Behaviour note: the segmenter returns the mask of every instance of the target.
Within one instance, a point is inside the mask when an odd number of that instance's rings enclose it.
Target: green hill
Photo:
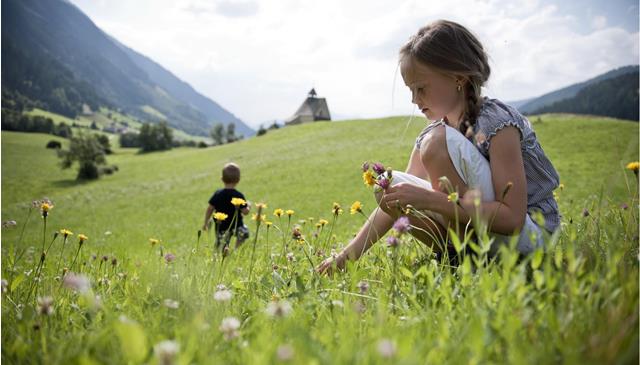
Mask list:
[[[104,231],[112,231],[111,242],[134,247],[145,243],[149,237],[158,237],[171,244],[185,244],[201,225],[207,200],[214,189],[220,186],[219,171],[224,163],[235,160],[242,168],[242,180],[238,188],[253,202],[267,202],[269,217],[274,208],[295,209],[297,219],[332,217],[330,211],[333,202],[340,202],[345,208],[356,199],[362,201],[366,211],[371,211],[374,203],[372,192],[362,184],[360,165],[364,160],[378,161],[404,171],[416,134],[423,128],[424,118],[414,118],[410,125],[405,117],[345,122],[320,122],[270,131],[267,135],[209,149],[178,148],[170,151],[139,155],[132,149],[116,149],[114,155],[108,156],[108,163],[119,165],[119,172],[90,183],[75,182],[75,171],[59,169],[55,152],[44,148],[47,141],[54,138],[49,135],[2,132],[2,220],[13,219],[23,221],[27,205],[33,200],[48,196],[56,205],[50,219],[53,228],[69,227],[99,238],[99,244],[106,244]],[[536,117],[530,118],[543,147],[558,171],[566,188],[560,194],[559,204],[566,218],[580,214],[587,200],[601,195],[619,205],[628,195],[625,179],[634,176],[622,168],[626,162],[638,159],[638,124],[618,120],[567,115],[543,115],[538,123]],[[345,214],[338,223],[337,236],[340,241],[346,241],[362,222],[359,218]],[[28,234],[36,234],[38,221],[33,219]],[[17,233],[13,231],[4,233],[10,238]],[[64,146],[69,141],[60,139]]]

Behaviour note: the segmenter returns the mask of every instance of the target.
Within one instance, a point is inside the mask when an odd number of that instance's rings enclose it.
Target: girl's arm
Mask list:
[[[485,201],[481,203],[479,211],[481,219],[491,223],[490,231],[503,234],[512,234],[517,230],[521,229],[525,221],[527,204],[526,179],[522,157],[519,132],[516,127],[510,126],[502,129],[492,138],[489,152],[492,178],[496,197],[496,201]],[[398,199],[403,202],[414,202],[414,208],[421,210],[425,209],[439,213],[451,221],[455,220],[456,210],[459,222],[465,222],[470,219],[469,214],[475,214],[475,209],[472,198],[467,194],[459,201],[464,209],[447,200],[448,194],[438,191],[432,191],[404,183],[400,183],[387,189],[384,200],[392,202]]]
[[[331,273],[333,269],[334,261],[337,268],[342,269],[347,259],[352,260],[356,260],[375,243],[388,232],[394,223],[394,219],[377,206],[356,235],[346,247],[335,257],[331,257],[325,260],[318,266],[316,270],[321,273]],[[422,178],[426,178],[427,174],[421,162],[419,150],[414,147],[410,157],[406,172]]]

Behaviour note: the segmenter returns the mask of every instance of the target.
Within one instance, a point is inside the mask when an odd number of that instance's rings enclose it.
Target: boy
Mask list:
[[[222,221],[216,222],[217,229],[216,232],[216,243],[219,248],[221,242],[224,243],[223,248],[229,245],[232,235],[236,234],[236,247],[242,244],[249,236],[249,231],[243,222],[243,215],[247,215],[250,210],[250,203],[246,201],[245,197],[242,193],[235,189],[240,180],[240,168],[234,163],[227,163],[222,170],[222,180],[224,188],[216,190],[209,200],[209,205],[206,211],[204,220],[203,231],[207,231],[209,227],[209,220],[214,211],[226,214],[227,218]],[[247,202],[239,206],[239,211],[234,222],[234,214],[236,214],[236,208],[232,203],[232,198],[239,198]]]

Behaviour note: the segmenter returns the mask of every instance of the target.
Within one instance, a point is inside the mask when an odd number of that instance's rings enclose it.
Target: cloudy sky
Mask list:
[[[236,1],[224,0],[71,0],[102,29],[122,42],[159,63],[253,127],[290,116],[304,99],[309,89],[315,87],[319,95],[326,97],[334,119],[373,117],[413,113],[413,107],[397,67],[397,49],[422,25],[440,18],[459,22],[476,34],[489,53],[492,74],[484,95],[510,101],[532,97],[593,77],[616,67],[639,63],[638,2],[623,0],[576,0],[570,1],[532,0],[513,1],[471,0],[458,1],[340,0],[307,1],[285,0]]]

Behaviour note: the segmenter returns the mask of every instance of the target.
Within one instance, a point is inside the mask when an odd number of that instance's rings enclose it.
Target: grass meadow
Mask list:
[[[404,170],[415,138],[426,122],[421,118],[402,117],[344,122],[320,122],[273,130],[264,136],[207,149],[179,148],[164,152],[138,154],[136,150],[116,148],[106,159],[120,170],[91,183],[75,181],[76,170],[60,170],[55,152],[44,148],[48,140],[68,141],[49,135],[2,132],[2,221],[15,220],[16,226],[2,228],[2,360],[8,363],[111,364],[306,363],[310,364],[429,363],[630,363],[638,360],[638,178],[624,166],[638,159],[638,123],[611,119],[569,115],[545,115],[531,118],[540,143],[560,174],[563,188],[555,191],[563,217],[561,230],[547,240],[546,248],[521,261],[505,246],[498,261],[487,263],[483,254],[462,257],[458,268],[436,261],[429,250],[405,235],[397,248],[379,242],[365,257],[334,276],[318,276],[311,268],[347,243],[376,205],[371,189],[362,183],[362,161],[379,161],[398,170]],[[240,165],[243,177],[238,187],[252,203],[264,203],[265,222],[244,218],[252,233],[246,244],[224,256],[213,249],[213,238],[206,233],[198,235],[210,195],[221,186],[220,171],[224,163],[232,161]],[[53,204],[45,219],[35,201],[47,197]],[[474,242],[460,236],[460,244],[482,251],[488,241]],[[362,202],[363,214],[350,214],[349,208],[354,201]],[[303,239],[293,239],[291,229],[298,224]],[[277,209],[293,210],[291,217],[272,214]],[[331,211],[335,202],[344,210],[337,216]]]

